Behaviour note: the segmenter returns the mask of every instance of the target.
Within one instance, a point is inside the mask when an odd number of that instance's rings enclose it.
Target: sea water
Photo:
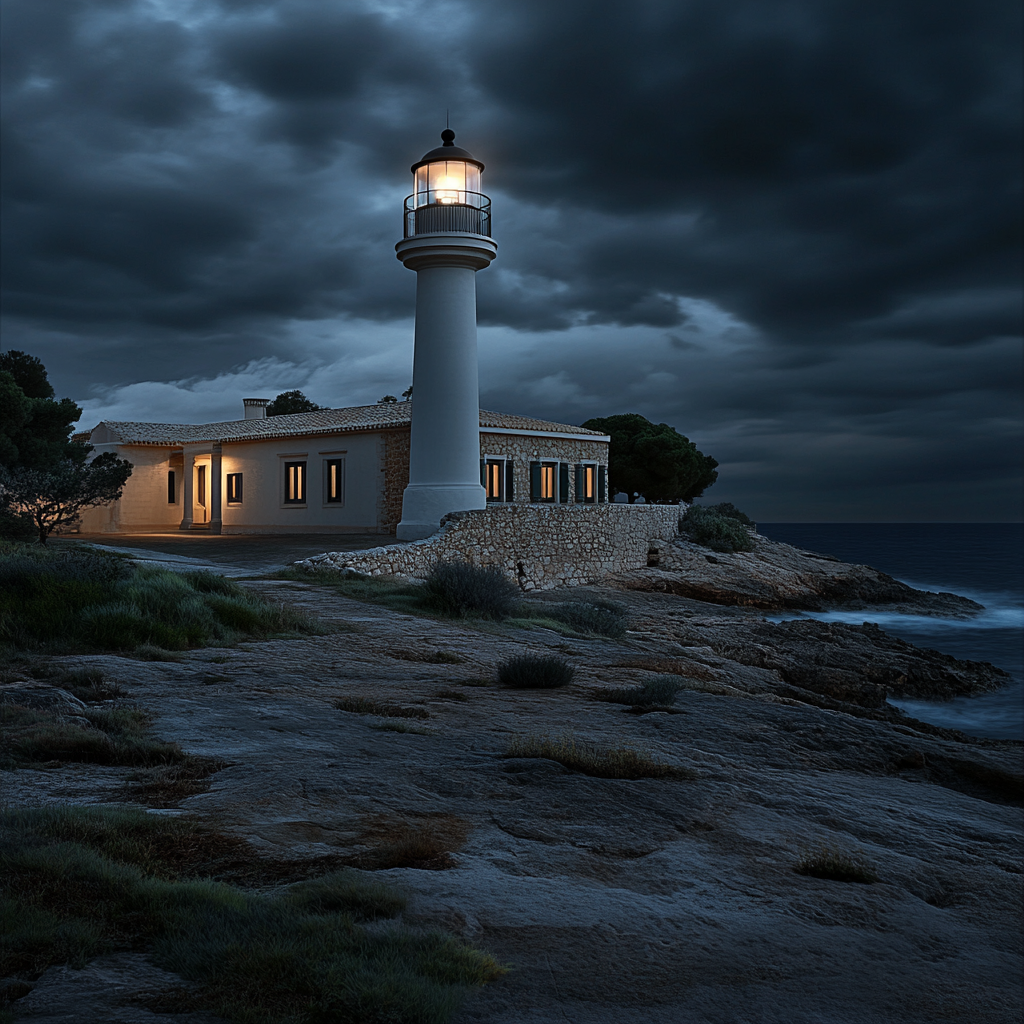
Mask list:
[[[941,702],[899,698],[889,701],[917,719],[979,736],[1024,740],[1024,528],[1019,524],[826,524],[758,523],[758,531],[767,538],[836,557],[845,562],[869,565],[917,589],[958,593],[985,606],[982,614],[965,620],[864,610],[772,616],[773,620],[798,617],[853,623],[876,622],[882,629],[909,642],[967,660],[989,662],[1011,674],[1010,684],[998,691]]]

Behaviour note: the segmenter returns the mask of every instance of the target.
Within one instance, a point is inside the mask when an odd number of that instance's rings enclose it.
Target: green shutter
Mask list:
[[[575,469],[575,478],[574,501],[578,503],[584,501],[583,492],[584,487],[583,468],[582,464],[576,464]]]
[[[480,480],[481,486],[486,487],[486,462],[483,458],[480,461]]]
[[[531,501],[539,501],[541,497],[541,466],[540,462],[530,462],[530,471]]]
[[[602,465],[598,467],[598,492],[597,499],[599,503],[604,503],[606,500],[606,467]]]
[[[558,501],[561,503],[567,503],[569,499],[569,464],[565,463],[559,463],[559,490]]]
[[[505,462],[505,501],[510,502],[514,501],[514,478],[513,461],[510,459]]]

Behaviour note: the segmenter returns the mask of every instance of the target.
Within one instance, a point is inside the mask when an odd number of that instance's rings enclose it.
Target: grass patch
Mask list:
[[[414,724],[402,719],[384,719],[379,722],[371,723],[371,728],[382,731],[388,731],[400,733],[408,733],[422,735],[434,735],[433,731],[422,726]]]
[[[568,625],[575,633],[596,635],[614,638],[619,638],[625,635],[627,628],[626,609],[614,602],[597,599],[595,600],[566,602],[545,608],[546,616]]]
[[[381,815],[371,817],[360,839],[371,847],[368,851],[352,861],[354,865],[365,870],[385,870],[395,868],[414,868],[424,870],[445,870],[456,865],[451,855],[463,847],[471,830],[466,822],[453,815],[442,814],[431,816],[416,823]]]
[[[86,703],[95,703],[129,697],[131,695],[117,683],[106,682],[102,670],[94,669],[85,669],[73,670],[57,664],[31,669],[30,673],[34,678],[41,679],[70,693],[78,699]]]
[[[188,757],[178,744],[157,739],[150,734],[150,717],[137,709],[86,709],[82,718],[68,720],[50,710],[0,704],[0,762],[6,768],[16,768],[35,762],[62,762],[138,766],[168,765],[187,761]]]
[[[403,706],[366,698],[354,697],[356,698],[341,698],[334,701],[333,706],[338,709],[349,713],[375,715],[384,718],[406,718],[425,719],[430,717],[428,712],[425,708]]]
[[[520,655],[512,657],[497,664],[497,677],[500,684],[509,688],[528,689],[550,689],[565,686],[572,682],[575,674],[575,668],[562,658],[555,656]]]
[[[5,812],[0,817],[0,925],[4,934],[0,968],[3,975],[37,976],[50,965],[66,963],[78,968],[99,954],[126,949],[146,950],[154,963],[200,985],[194,1005],[243,1024],[278,1024],[282,1022],[445,1022],[470,988],[491,981],[504,971],[491,957],[448,935],[415,933],[395,927],[367,930],[360,922],[394,917],[405,905],[402,896],[349,870],[297,883],[269,897],[202,876],[211,836],[191,822],[124,810],[66,807]]]
[[[268,601],[225,578],[209,572],[176,573],[156,567],[138,565],[122,557],[85,548],[56,549],[3,543],[0,547],[0,645],[19,650],[44,650],[52,653],[97,650],[136,652],[141,656],[165,661],[171,651],[236,642],[242,638],[299,635],[321,635],[334,629],[299,612]]]
[[[748,524],[752,525],[752,521],[729,504],[713,506],[691,505],[680,521],[680,531],[693,542],[719,552],[751,551],[754,545]]]
[[[345,598],[381,605],[397,611],[420,615],[427,614],[423,600],[422,585],[398,582],[391,577],[361,577],[347,576],[335,569],[323,568],[312,569],[299,566],[290,566],[269,574],[268,578],[290,580],[330,588]]]
[[[542,758],[554,761],[570,769],[592,777],[611,779],[670,778],[695,778],[696,774],[690,770],[658,761],[647,751],[628,746],[604,747],[578,739],[570,732],[554,737],[532,735],[513,737],[504,756],[511,758]]]
[[[608,688],[598,691],[596,697],[601,700],[636,707],[668,706],[672,704],[679,691],[685,688],[684,683],[676,677],[668,675],[648,680],[636,686],[628,687]]]
[[[470,700],[469,696],[463,691],[446,688],[438,691],[433,695],[437,699],[444,699],[462,702],[466,702]]]
[[[798,874],[844,882],[869,884],[878,881],[878,875],[872,863],[861,852],[853,853],[823,844],[818,849],[804,853],[794,869]]]
[[[467,662],[466,658],[456,653],[438,650],[431,653],[406,650],[396,650],[387,652],[390,657],[411,662],[433,664],[461,664]]]

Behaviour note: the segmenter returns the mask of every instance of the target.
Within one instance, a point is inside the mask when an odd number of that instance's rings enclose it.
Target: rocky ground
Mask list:
[[[763,608],[886,605],[971,615],[971,603],[951,595],[923,596],[866,567],[852,567],[765,542],[749,555],[718,555],[682,542],[661,547],[656,564],[586,591],[628,605],[631,631],[621,640],[568,638],[550,631],[416,617],[349,600],[328,589],[293,582],[253,581],[255,590],[313,610],[345,629],[331,636],[190,652],[175,664],[104,656],[62,659],[75,667],[98,666],[156,716],[156,733],[228,765],[179,806],[249,840],[267,858],[332,857],[368,867],[395,836],[425,835],[452,852],[418,868],[390,868],[380,873],[411,894],[405,923],[448,928],[496,954],[512,971],[468,1000],[457,1022],[667,1024],[757,1022],[836,1024],[1017,1021],[1021,1012],[1021,744],[976,740],[911,720],[885,703],[886,693],[943,696],[994,688],[1007,680],[998,670],[915,649],[873,627],[765,620]],[[24,1022],[172,1021],[148,995],[167,983],[135,956],[109,957],[82,972],[52,968],[16,1006]],[[633,746],[689,771],[690,778],[615,780],[587,777],[547,760],[504,757],[513,736],[566,733],[600,744]],[[123,800],[126,770],[70,765],[5,773],[7,805]],[[494,685],[494,665],[524,651],[560,654],[578,667],[573,685],[553,691],[509,691]],[[800,857],[823,844],[870,859],[880,879],[872,884],[845,883],[796,874]],[[672,706],[643,713],[596,698],[602,688],[639,681],[670,672],[686,685]],[[337,709],[337,700],[383,700],[421,717],[387,719]],[[385,721],[411,723],[420,733],[376,729]]]

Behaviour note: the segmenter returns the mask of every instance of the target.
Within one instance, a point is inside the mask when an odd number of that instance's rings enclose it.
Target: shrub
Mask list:
[[[499,663],[497,667],[498,682],[506,687],[522,689],[551,689],[567,685],[572,682],[576,670],[562,658],[555,656],[522,655],[512,657]]]
[[[376,700],[358,697],[337,699],[333,702],[333,706],[340,710],[351,713],[376,715],[380,717],[388,717],[425,719],[430,717],[427,709],[415,707],[405,707]]]
[[[724,517],[733,519],[748,527],[756,527],[756,523],[731,503],[720,503],[705,507]]]
[[[612,779],[670,778],[694,778],[696,773],[658,761],[645,751],[626,746],[605,748],[578,739],[570,732],[557,737],[537,736],[514,737],[504,755],[510,758],[542,758],[555,761],[570,769],[592,777]]]
[[[623,636],[626,631],[626,611],[622,606],[615,603],[598,599],[587,601],[574,601],[557,605],[547,612],[548,616],[564,623],[576,632],[589,633],[615,638]]]
[[[817,850],[805,852],[794,870],[799,874],[825,879],[847,882],[869,884],[878,880],[878,875],[874,867],[862,853],[851,853],[823,844]]]
[[[680,530],[694,542],[718,552],[748,551],[753,549],[754,545],[747,527],[734,517],[722,514],[711,507],[692,505],[687,511],[680,521]]]
[[[432,568],[422,589],[424,601],[443,615],[457,618],[478,617],[500,620],[511,616],[519,609],[520,599],[518,588],[495,567],[480,568],[466,563],[440,561]]]
[[[654,679],[648,680],[637,686],[630,687],[609,688],[598,692],[599,699],[635,707],[662,706],[671,704],[679,691],[685,686],[678,678],[671,676],[660,676]]]

